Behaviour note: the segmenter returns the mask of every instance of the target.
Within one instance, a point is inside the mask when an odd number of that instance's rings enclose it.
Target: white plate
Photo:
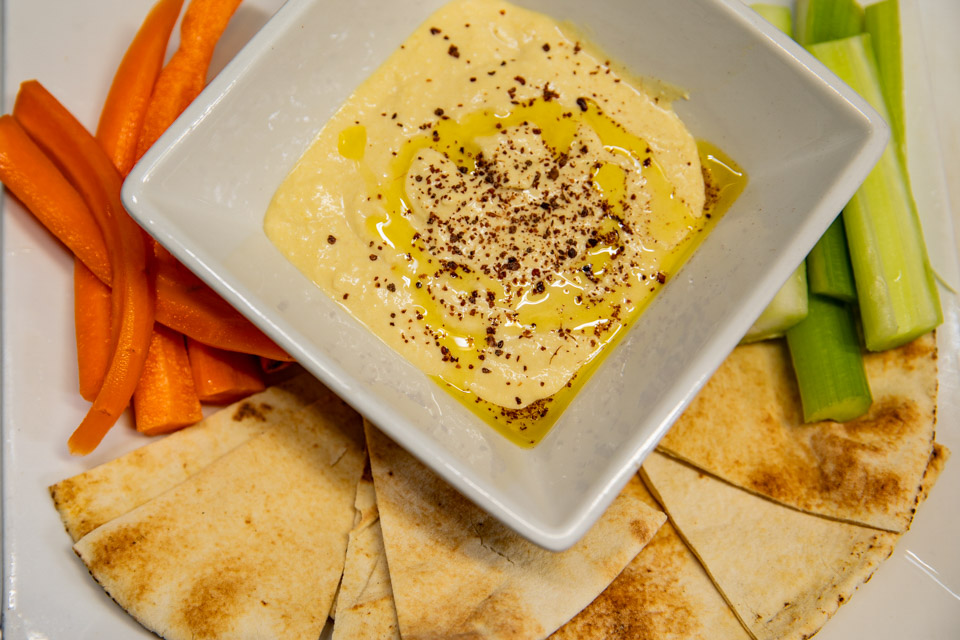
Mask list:
[[[61,248],[9,198],[3,204],[3,246],[3,637],[11,640],[156,638],[138,625],[105,595],[75,556],[46,491],[48,485],[140,446],[145,440],[119,424],[93,456],[78,460],[66,453],[66,439],[87,408],[77,395],[72,325],[72,262]],[[827,625],[818,638],[832,639],[868,637],[877,640],[908,638],[955,639],[960,625],[960,513],[960,460],[952,460],[912,529],[874,578]],[[116,63],[152,0],[89,0],[74,3],[57,0],[6,0],[4,7],[4,111],[9,111],[19,81],[37,77],[92,129]],[[955,296],[946,297],[949,324],[941,330],[941,399],[938,438],[960,455],[957,312]],[[234,51],[279,4],[279,0],[246,0],[225,44]],[[945,16],[932,24],[959,23],[960,12],[952,0],[926,0],[923,16]],[[950,225],[927,229],[953,261]],[[955,48],[951,61],[960,58],[960,45],[942,39],[927,45]],[[956,279],[956,267],[948,264],[940,270]],[[226,51],[218,51],[217,67],[222,66]]]

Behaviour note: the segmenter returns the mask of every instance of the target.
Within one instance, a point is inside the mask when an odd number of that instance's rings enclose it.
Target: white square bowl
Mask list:
[[[143,227],[338,394],[477,504],[529,539],[554,551],[567,548],[587,531],[816,241],[868,173],[886,144],[888,129],[872,109],[804,51],[735,0],[518,0],[521,5],[574,24],[595,44],[636,74],[661,79],[690,93],[676,109],[695,136],[718,145],[748,172],[748,188],[679,273],[675,275],[536,448],[522,450],[504,439],[367,330],[293,267],[263,234],[263,217],[274,191],[342,101],[444,0],[326,2],[322,0],[290,0],[142,159],[124,184],[124,204]]]

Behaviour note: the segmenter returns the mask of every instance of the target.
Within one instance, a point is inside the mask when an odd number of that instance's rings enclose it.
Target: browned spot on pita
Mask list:
[[[902,491],[897,475],[887,472],[873,470],[868,462],[870,455],[878,452],[869,445],[848,440],[832,435],[812,438],[812,449],[819,461],[819,485],[822,493],[832,495],[837,503],[854,507],[859,504],[881,504],[889,502]]]
[[[950,450],[935,441],[927,468],[925,471],[917,500],[917,504],[927,499],[929,492],[942,471],[943,467],[950,455]]]
[[[270,405],[262,403],[258,405],[251,402],[242,402],[237,408],[232,417],[233,421],[241,421],[245,419],[253,419],[262,422],[267,422],[267,416],[273,408]]]
[[[782,470],[762,467],[751,472],[748,478],[748,487],[753,490],[761,494],[769,496],[775,499],[782,499],[792,493],[792,484],[787,478]]]
[[[151,526],[134,525],[116,529],[104,540],[102,545],[87,562],[90,573],[95,576],[101,573],[121,567],[130,574],[136,576],[134,583],[129,586],[129,599],[135,602],[141,601],[151,592],[154,582],[154,565],[150,556],[145,556],[138,551],[137,547],[147,542]]]
[[[72,479],[67,479],[57,485],[50,485],[49,490],[50,494],[58,510],[63,502],[74,502],[76,495],[76,486]]]
[[[194,584],[180,608],[184,626],[195,640],[203,640],[221,637],[231,629],[234,616],[238,613],[238,602],[256,587],[250,569],[246,568],[242,560],[227,561],[214,571],[201,576]]]
[[[937,361],[936,345],[934,341],[921,338],[896,349],[873,354],[871,354],[872,358],[879,359],[883,368],[895,368],[906,371],[913,371],[919,362],[926,360]]]
[[[850,439],[838,433],[815,433],[810,439],[810,449],[817,464],[805,469],[800,466],[787,468],[758,465],[748,474],[746,488],[779,501],[804,505],[804,495],[813,492],[829,497],[833,503],[853,508],[867,504],[886,504],[896,499],[904,490],[895,474],[878,469],[871,463],[871,459],[882,454],[882,450],[873,445]]]
[[[675,534],[667,522],[641,553],[646,564],[631,563],[623,572],[587,609],[588,614],[574,618],[570,625],[561,629],[555,638],[604,638],[608,640],[635,640],[661,637],[660,632],[667,629],[678,638],[691,637],[696,628],[696,612],[691,610],[682,592],[676,585],[681,558],[686,553],[683,547],[669,544],[669,536]]]
[[[891,440],[898,440],[904,435],[904,426],[920,419],[919,412],[916,402],[909,398],[903,397],[886,397],[875,402],[868,413],[860,418],[853,420],[842,425],[843,431],[851,435],[871,435]]]
[[[127,560],[127,552],[147,537],[139,526],[120,528],[104,540],[102,546],[90,560],[89,566],[94,569],[125,564]]]
[[[633,520],[630,524],[630,529],[633,536],[639,540],[644,541],[650,540],[655,533],[655,529],[651,529],[648,522],[641,520]]]
[[[78,492],[76,484],[72,479],[67,479],[56,485],[50,485],[49,492],[55,507],[60,514],[64,524],[71,536],[77,539],[94,528],[87,516],[83,507],[86,503],[86,496]],[[67,514],[68,504],[71,510],[68,519]]]

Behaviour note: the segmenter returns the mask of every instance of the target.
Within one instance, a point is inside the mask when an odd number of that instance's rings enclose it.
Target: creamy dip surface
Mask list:
[[[557,393],[571,387],[677,269],[706,222],[704,180],[697,145],[656,86],[627,78],[550,18],[495,0],[456,0],[429,18],[349,99],[324,128],[275,195],[265,219],[266,234],[295,265],[379,337],[482,414],[496,420],[517,442],[534,443],[531,419],[554,418],[563,403],[554,402]]]

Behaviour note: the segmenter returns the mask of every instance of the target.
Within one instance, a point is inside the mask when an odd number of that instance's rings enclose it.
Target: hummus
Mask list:
[[[676,270],[710,218],[699,148],[657,87],[629,79],[546,16],[494,0],[456,0],[432,16],[344,103],[275,194],[264,221],[267,235],[296,266],[387,343],[519,442],[532,445],[561,410],[564,391],[586,378],[586,372]]]

